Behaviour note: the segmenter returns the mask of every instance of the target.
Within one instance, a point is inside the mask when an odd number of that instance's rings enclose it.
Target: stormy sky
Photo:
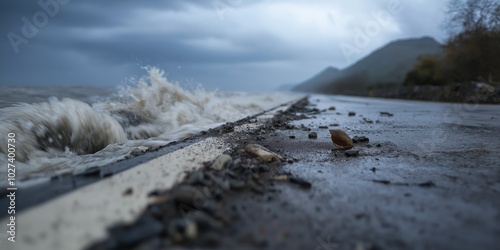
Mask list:
[[[3,39],[0,44],[1,66],[0,85],[73,85],[112,86],[129,82],[133,79],[145,74],[144,66],[155,66],[165,71],[168,79],[190,86],[201,85],[209,89],[262,91],[274,89],[283,84],[298,83],[315,74],[327,66],[345,67],[392,40],[425,36],[432,36],[442,43],[447,37],[442,29],[446,0],[416,0],[412,1],[386,0],[315,1],[281,0],[266,1],[262,0],[152,1],[123,0],[117,1],[79,0],[60,0],[14,1],[0,2],[0,31]],[[368,39],[361,44],[359,38],[361,31]]]

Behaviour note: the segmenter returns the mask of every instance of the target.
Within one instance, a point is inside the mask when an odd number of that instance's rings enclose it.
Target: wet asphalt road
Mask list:
[[[269,249],[482,249],[500,249],[500,106],[488,105],[468,105],[312,95],[308,100],[321,112],[308,119],[295,121],[296,129],[277,131],[253,142],[259,143],[291,159],[296,158],[297,162],[286,164],[283,169],[312,182],[312,190],[303,190],[292,185],[276,185],[277,191],[266,195],[247,194],[234,197],[226,205],[244,213],[242,222],[238,222],[238,229],[247,233],[239,233]],[[371,140],[367,143],[358,143],[353,147],[361,152],[358,157],[346,157],[343,151],[334,150],[328,129],[341,129],[351,136],[366,136]],[[310,131],[319,134],[317,139],[308,139]],[[301,123],[312,131],[300,129]],[[351,111],[355,112],[354,117],[347,114]],[[336,110],[329,110],[332,105]]]

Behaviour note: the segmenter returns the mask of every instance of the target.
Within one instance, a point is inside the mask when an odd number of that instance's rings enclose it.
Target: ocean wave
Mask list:
[[[82,101],[69,98],[58,99],[52,96],[47,102],[29,104],[24,103],[0,109],[0,135],[16,134],[16,156],[18,176],[22,179],[41,177],[70,172],[81,171],[92,166],[100,166],[122,159],[136,147],[165,145],[172,141],[186,138],[207,129],[229,121],[234,121],[270,108],[293,98],[290,94],[255,94],[206,91],[201,88],[187,90],[167,80],[162,71],[156,68],[150,68],[147,75],[131,86],[124,87],[106,100],[89,104]],[[5,154],[7,150],[7,144],[0,144],[0,151]],[[1,168],[0,174],[5,174],[6,168]],[[5,185],[4,180],[0,180],[0,186]]]

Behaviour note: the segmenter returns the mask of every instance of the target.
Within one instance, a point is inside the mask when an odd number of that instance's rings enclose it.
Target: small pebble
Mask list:
[[[351,149],[353,146],[353,142],[352,140],[344,131],[340,130],[330,130],[331,138],[332,142],[343,149]]]
[[[297,177],[290,176],[289,179],[290,183],[293,183],[298,185],[303,188],[307,188],[307,189],[312,187],[312,184],[309,182],[301,178]]]
[[[230,156],[226,154],[220,154],[211,165],[210,167],[213,169],[218,170],[222,170],[226,164],[232,160],[231,156]]]
[[[369,138],[368,138],[364,136],[354,136],[352,139],[353,143],[364,142],[369,142]]]
[[[348,113],[348,116],[355,116],[356,114],[356,113],[352,111]]]
[[[422,183],[418,184],[418,186],[423,187],[427,187],[427,188],[431,187],[435,187],[436,186],[434,182],[430,181],[429,181]]]
[[[308,137],[311,139],[316,139],[317,137],[317,133],[316,132],[313,132],[309,133]]]
[[[128,196],[132,194],[133,194],[133,189],[130,187],[126,189],[123,194],[124,196]]]
[[[359,155],[359,151],[358,150],[350,149],[351,150],[346,150],[345,152],[346,156],[351,157],[355,157]]]

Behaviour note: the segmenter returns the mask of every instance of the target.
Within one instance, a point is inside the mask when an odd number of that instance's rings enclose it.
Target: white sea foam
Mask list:
[[[24,104],[0,109],[0,135],[16,133],[16,165],[18,178],[27,179],[35,177],[45,177],[68,172],[80,171],[93,166],[101,166],[122,159],[136,147],[143,146],[150,147],[164,145],[174,140],[182,139],[229,121],[234,121],[257,113],[291,100],[297,97],[290,94],[262,94],[211,92],[199,88],[189,91],[176,84],[171,83],[164,77],[163,72],[155,68],[150,68],[147,75],[134,85],[123,88],[107,100],[90,104],[69,98],[61,99],[51,98],[47,102],[32,104]],[[7,145],[2,143],[0,149],[5,155]],[[6,157],[1,157],[0,164],[6,166]],[[5,176],[6,168],[0,168],[0,175]],[[0,178],[0,186],[6,185],[5,178]]]

